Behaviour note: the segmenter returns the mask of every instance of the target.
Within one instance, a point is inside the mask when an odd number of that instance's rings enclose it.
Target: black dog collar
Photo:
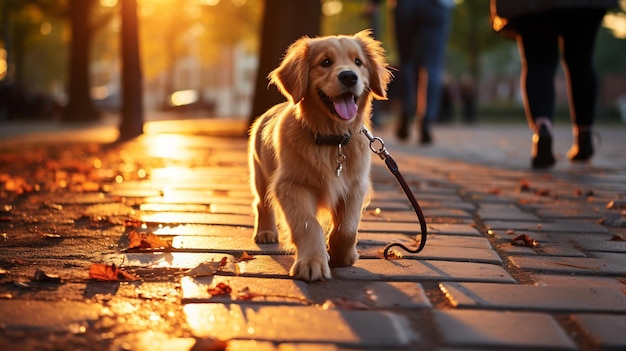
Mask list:
[[[318,145],[344,145],[344,146],[348,144],[351,138],[351,134],[333,135],[325,135],[315,134],[314,137],[315,143]]]

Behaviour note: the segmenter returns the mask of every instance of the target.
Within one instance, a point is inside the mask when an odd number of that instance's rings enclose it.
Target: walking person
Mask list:
[[[572,161],[588,161],[594,153],[592,138],[592,130],[594,122],[598,86],[593,61],[593,55],[597,31],[608,8],[617,7],[617,0],[491,0],[492,29],[517,40],[522,66],[520,80],[526,117],[533,132],[531,158],[531,167],[539,169],[552,167],[556,161],[552,150],[553,134],[553,117],[555,102],[554,78],[561,51],[563,59],[563,67],[568,87],[570,112],[573,132],[573,144],[566,156]]]
[[[402,140],[408,139],[410,133],[409,128],[415,118],[418,107],[418,79],[423,80],[427,83],[419,86],[425,87],[425,91],[420,92],[421,97],[425,94],[425,106],[420,106],[420,110],[424,111],[418,123],[420,144],[432,144],[431,125],[436,119],[439,114],[445,58],[446,47],[452,20],[452,10],[455,4],[455,0],[396,0],[396,5],[394,11],[396,43],[400,61],[397,74],[401,112],[396,131],[397,137]],[[423,77],[418,77],[418,71]]]

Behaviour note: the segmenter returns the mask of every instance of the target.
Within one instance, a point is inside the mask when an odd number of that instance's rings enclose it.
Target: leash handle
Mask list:
[[[409,253],[416,254],[422,251],[425,246],[427,238],[427,227],[425,218],[419,204],[406,181],[400,172],[397,164],[386,149],[384,142],[381,138],[373,136],[367,128],[363,127],[363,132],[370,142],[370,149],[382,159],[391,173],[392,173],[408,198],[418,218],[420,225],[421,234],[418,248],[416,250],[412,250],[399,243],[391,243],[385,246],[383,253],[385,259],[389,259],[389,250],[393,247],[398,247]]]

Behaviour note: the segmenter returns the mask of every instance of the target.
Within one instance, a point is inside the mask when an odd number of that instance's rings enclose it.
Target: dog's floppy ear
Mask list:
[[[272,71],[269,75],[270,82],[276,85],[281,93],[295,104],[304,98],[308,84],[309,61],[308,56],[308,43],[310,38],[305,36],[299,39],[288,48],[284,57],[279,67]]]
[[[366,56],[369,63],[370,79],[370,88],[375,97],[383,100],[387,99],[387,87],[393,76],[389,69],[389,67],[385,57],[385,52],[382,43],[372,38],[372,30],[363,30],[354,35],[355,39],[359,42]]]

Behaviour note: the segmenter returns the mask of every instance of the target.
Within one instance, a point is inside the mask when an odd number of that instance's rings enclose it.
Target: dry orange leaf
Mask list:
[[[228,285],[222,282],[220,282],[214,287],[212,287],[208,288],[208,290],[209,294],[213,296],[222,295],[227,295],[231,293],[232,292],[232,288]]]
[[[218,262],[203,262],[191,269],[183,273],[186,276],[196,277],[207,276],[212,276],[216,274],[220,269],[226,265],[227,261],[227,257],[225,256]]]
[[[128,235],[130,241],[128,249],[166,249],[172,247],[169,243],[163,240],[156,235],[151,232],[147,233],[139,233],[135,231],[131,231]]]
[[[89,277],[93,279],[104,281],[117,281],[121,280],[134,281],[141,279],[120,269],[114,264],[110,265],[100,264],[91,264],[89,271]]]
[[[254,256],[249,254],[245,251],[241,254],[243,255],[237,259],[237,262],[241,262],[253,260],[256,258]]]
[[[525,246],[533,248],[534,247],[538,247],[540,243],[536,240],[532,239],[529,235],[525,234],[522,234],[515,237],[511,240],[511,244],[519,246]]]

